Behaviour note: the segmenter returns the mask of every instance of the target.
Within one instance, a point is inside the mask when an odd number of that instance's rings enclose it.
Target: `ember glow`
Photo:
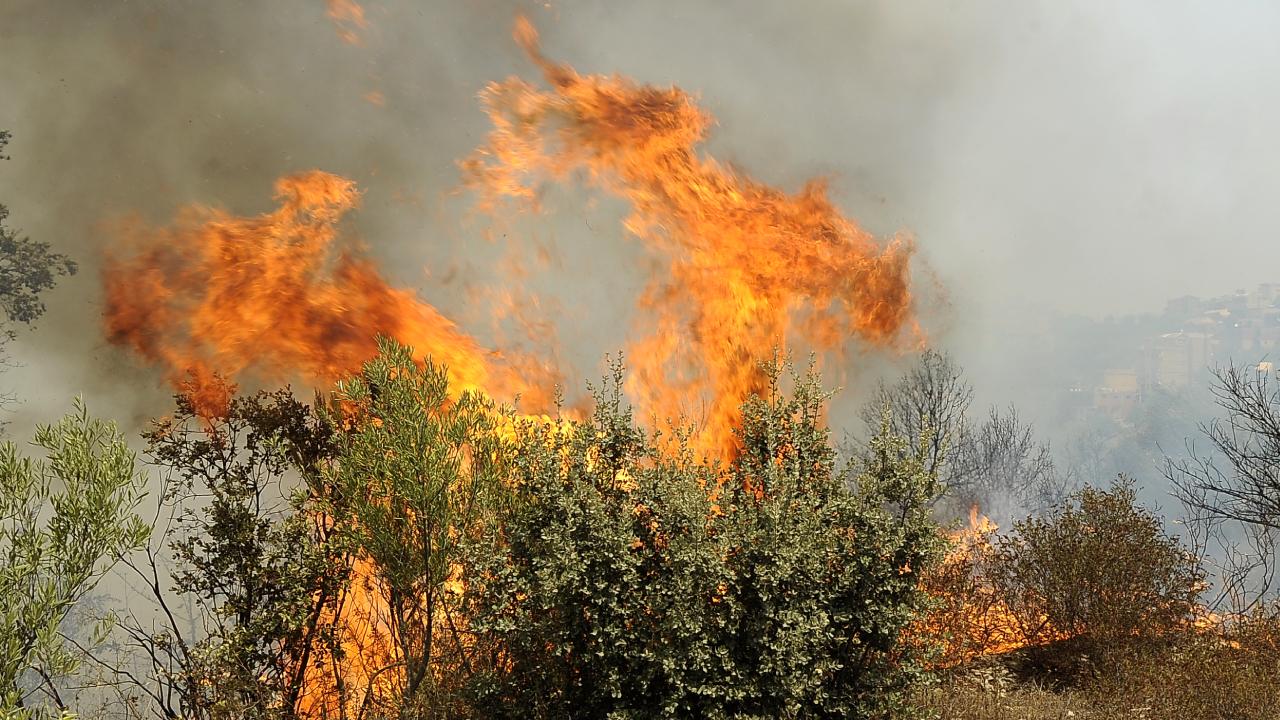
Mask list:
[[[361,34],[368,26],[363,7],[355,0],[327,0],[327,15],[334,25],[341,39],[348,44],[357,45],[361,44]]]

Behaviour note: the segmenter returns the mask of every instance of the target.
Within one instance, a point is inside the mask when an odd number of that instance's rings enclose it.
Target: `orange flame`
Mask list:
[[[919,622],[913,634],[938,642],[941,646],[939,664],[943,667],[957,666],[979,657],[1006,653],[1030,644],[1020,622],[987,579],[986,570],[995,549],[992,541],[998,530],[997,525],[980,512],[976,505],[970,509],[968,526],[951,534],[952,547],[944,561],[925,578],[924,587],[934,598],[936,604],[932,611]]]
[[[110,342],[128,347],[162,368],[176,385],[189,376],[189,390],[200,412],[215,416],[225,407],[226,390],[214,375],[235,380],[249,373],[262,381],[302,380],[327,384],[353,372],[376,354],[376,338],[381,335],[395,338],[448,367],[452,387],[459,391],[482,388],[503,398],[524,392],[533,404],[548,404],[555,379],[548,370],[530,361],[489,351],[410,291],[391,287],[366,258],[351,249],[335,251],[339,221],[359,203],[354,183],[334,175],[315,171],[283,178],[276,183],[277,209],[256,217],[236,217],[215,209],[194,206],[181,212],[171,228],[152,228],[136,224],[122,229],[120,248],[110,251],[104,266],[106,334]]]
[[[327,0],[327,15],[334,25],[340,38],[345,42],[352,45],[359,45],[361,41],[361,34],[368,26],[363,7],[354,0]]]
[[[712,120],[681,89],[642,86],[620,77],[582,76],[541,56],[533,26],[521,18],[514,33],[553,87],[547,92],[515,79],[488,87],[483,98],[494,126],[487,143],[462,164],[466,184],[478,192],[480,209],[494,212],[505,198],[534,200],[539,185],[584,169],[594,184],[629,201],[632,211],[624,227],[665,262],[665,271],[655,271],[640,298],[638,331],[628,343],[631,368],[629,391],[641,410],[656,421],[686,419],[701,427],[696,444],[710,456],[733,456],[739,406],[766,381],[758,361],[792,342],[807,350],[843,355],[853,338],[892,347],[921,334],[911,315],[909,276],[911,240],[897,236],[885,247],[835,208],[819,181],[792,195],[760,183],[697,152]],[[520,393],[544,408],[551,398],[553,373],[543,364],[486,350],[433,307],[386,283],[366,258],[350,250],[334,251],[338,221],[358,203],[353,183],[318,171],[282,178],[277,184],[278,210],[254,218],[196,206],[180,213],[172,228],[131,227],[124,233],[133,253],[112,252],[105,269],[107,338],[166,368],[171,382],[189,376],[201,408],[216,413],[226,396],[216,391],[215,373],[234,379],[249,371],[264,380],[303,379],[325,383],[357,369],[374,351],[374,337],[387,334],[448,366],[457,388],[481,388],[502,399]],[[355,2],[335,2],[330,12],[363,24]],[[520,291],[517,276],[506,294]]]
[[[638,300],[642,320],[629,346],[632,398],[655,420],[686,418],[698,423],[697,446],[711,457],[730,457],[737,451],[733,436],[741,403],[767,383],[757,362],[790,343],[840,356],[853,338],[892,348],[921,333],[912,318],[908,281],[911,239],[897,236],[884,247],[832,204],[820,180],[791,195],[752,179],[697,152],[713,120],[681,89],[642,86],[620,77],[584,76],[542,57],[532,25],[521,19],[514,34],[552,86],[547,92],[515,79],[488,87],[483,98],[494,126],[487,143],[462,164],[466,185],[478,193],[480,210],[495,211],[509,198],[535,203],[539,185],[584,171],[591,183],[631,204],[625,229],[665,262]],[[453,390],[477,388],[504,400],[521,393],[535,407],[549,407],[556,377],[547,366],[520,355],[490,351],[413,293],[390,285],[358,250],[339,246],[341,220],[359,204],[354,182],[316,170],[279,179],[276,210],[248,218],[201,206],[183,209],[170,227],[125,226],[104,265],[106,337],[163,369],[169,381],[186,386],[202,414],[223,412],[231,382],[305,380],[324,385],[355,371],[376,353],[376,337],[391,336],[447,367]],[[368,568],[358,559],[342,616],[345,662],[313,680],[367,688],[396,678],[379,670],[395,663]],[[354,0],[329,0],[329,14],[350,43],[366,25],[363,10]],[[305,700],[306,710],[318,716],[335,709],[323,692]],[[521,316],[521,304],[511,300],[503,312]]]
[[[483,97],[494,128],[486,144],[462,164],[468,185],[479,192],[482,209],[493,211],[507,198],[535,205],[539,186],[583,170],[591,183],[630,202],[632,214],[624,222],[626,230],[667,261],[665,272],[653,276],[639,301],[642,333],[630,342],[631,395],[655,419],[691,418],[701,426],[701,447],[715,454],[732,454],[738,409],[751,393],[763,390],[765,376],[756,363],[797,335],[810,350],[842,352],[851,336],[882,345],[898,344],[907,325],[920,337],[911,317],[908,266],[913,244],[899,236],[882,249],[871,235],[837,211],[820,180],[810,183],[794,196],[763,184],[697,152],[712,120],[682,89],[638,85],[623,77],[585,76],[546,59],[539,50],[536,29],[523,17],[516,22],[515,37],[541,69],[552,89],[544,92],[517,78],[487,87]]]

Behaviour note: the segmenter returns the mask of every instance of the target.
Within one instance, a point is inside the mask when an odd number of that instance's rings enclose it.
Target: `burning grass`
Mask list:
[[[1013,658],[989,659],[976,665],[946,674],[939,683],[918,693],[915,700],[922,711],[940,720],[1043,720],[1071,718],[1105,720],[1159,720],[1181,718],[1204,720],[1275,720],[1280,706],[1280,648],[1275,644],[1280,623],[1273,619],[1255,618],[1238,622],[1220,632],[1184,634],[1161,646],[1149,647],[1097,668],[1088,683],[1068,688],[1054,687],[1039,679],[1020,677],[1006,664]]]
[[[1280,615],[1276,608],[1247,615],[1217,616],[1197,601],[1205,586],[1200,565],[1175,539],[1164,534],[1159,517],[1136,505],[1132,485],[1122,479],[1110,489],[1085,488],[1048,516],[1021,521],[1003,538],[980,515],[954,537],[951,556],[925,581],[938,601],[919,629],[941,643],[937,684],[916,694],[917,705],[941,720],[999,720],[1019,718],[1195,718],[1252,720],[1277,717],[1280,689]]]

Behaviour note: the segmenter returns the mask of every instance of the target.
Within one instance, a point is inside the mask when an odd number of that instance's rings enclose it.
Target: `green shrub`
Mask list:
[[[1028,640],[1037,645],[1071,638],[1073,647],[1089,654],[1139,647],[1187,627],[1203,584],[1203,574],[1195,558],[1174,538],[1166,534],[1158,516],[1137,505],[1132,483],[1122,476],[1111,490],[1087,487],[1077,492],[1047,516],[1029,518],[1014,524],[1012,534],[999,541],[991,571],[992,579]]]
[[[144,545],[151,530],[136,511],[144,496],[145,476],[137,470],[135,457],[114,423],[93,419],[78,400],[73,411],[56,424],[38,426],[33,444],[44,457],[22,457],[13,441],[0,444],[0,717],[19,719],[64,716],[69,709],[57,682],[79,672],[82,655],[63,633],[68,615],[84,600],[121,557]],[[111,623],[105,621],[93,629],[94,645],[103,641]]]
[[[496,422],[501,419],[490,400],[475,392],[451,397],[446,369],[430,361],[416,362],[409,347],[383,340],[377,357],[365,363],[359,374],[339,384],[333,398],[332,420],[344,429],[336,435],[333,468],[327,477],[345,506],[337,518],[352,552],[365,569],[353,572],[352,606],[342,620],[358,629],[348,637],[369,636],[357,643],[362,659],[345,679],[361,686],[354,694],[363,694],[357,714],[366,718],[456,717],[465,712],[460,689],[473,668],[477,645],[469,634],[455,586],[461,559],[460,543],[506,493]]]
[[[616,381],[590,420],[566,429],[530,423],[519,426],[510,456],[519,499],[468,551],[471,631],[499,638],[501,650],[479,666],[498,669],[476,675],[470,688],[481,712],[496,717],[888,717],[897,713],[918,669],[900,637],[924,601],[916,573],[939,558],[940,541],[926,508],[934,483],[915,457],[904,460],[899,441],[881,438],[858,476],[838,469],[820,413],[825,399],[812,376],[800,381],[792,399],[781,399],[775,387],[744,407],[739,457],[725,467],[707,465],[640,432],[621,405]]]

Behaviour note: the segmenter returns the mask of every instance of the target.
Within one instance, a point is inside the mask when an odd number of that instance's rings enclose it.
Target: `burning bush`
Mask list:
[[[455,717],[462,712],[460,688],[473,666],[478,647],[459,602],[462,591],[460,543],[483,520],[491,504],[505,496],[497,409],[480,393],[451,394],[448,370],[428,360],[419,365],[410,348],[384,339],[378,357],[364,364],[361,373],[340,384],[334,394],[330,419],[345,429],[338,434],[331,481],[346,508],[339,520],[354,556],[353,578],[341,619],[341,640],[346,657],[332,680],[352,686],[355,707],[341,708],[365,717]]]
[[[472,629],[501,639],[503,650],[471,686],[483,712],[498,716],[587,717],[880,717],[893,715],[917,667],[899,639],[923,600],[916,572],[937,560],[941,548],[926,506],[933,482],[916,461],[904,461],[893,439],[879,439],[871,461],[856,478],[838,470],[819,411],[824,398],[812,377],[800,382],[793,398],[784,400],[777,393],[776,374],[768,396],[747,403],[740,437],[744,454],[725,467],[699,463],[688,451],[673,453],[638,430],[621,404],[616,381],[591,419],[566,432],[530,423],[517,430],[513,466],[520,499],[471,551],[469,579],[473,606]]]
[[[1203,574],[1195,558],[1175,539],[1164,532],[1160,518],[1137,505],[1132,482],[1122,476],[1110,490],[1087,487],[1074,494],[1048,516],[1028,518],[1015,524],[1011,535],[1000,540],[991,567],[992,580],[1028,641],[1040,645],[1070,638],[1087,653],[1094,654],[1166,637],[1173,631],[1187,627],[1204,584]]]
[[[950,546],[944,560],[923,576],[923,587],[934,600],[928,612],[912,630],[912,641],[923,647],[930,647],[938,653],[933,663],[936,668],[954,668],[963,666],[978,658],[997,655],[1025,646],[1027,641],[1005,603],[1003,595],[991,581],[991,565],[997,553],[995,542],[998,526],[979,513],[976,506],[971,509],[969,526],[950,535]]]

